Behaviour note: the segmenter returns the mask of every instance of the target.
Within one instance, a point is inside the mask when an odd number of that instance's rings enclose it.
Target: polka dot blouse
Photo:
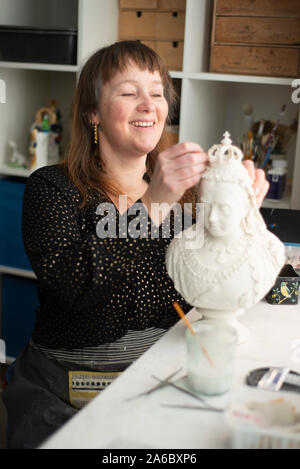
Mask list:
[[[36,310],[36,320],[32,338],[36,343],[52,348],[76,348],[91,347],[115,341],[125,335],[128,330],[143,330],[150,327],[169,329],[179,318],[172,306],[173,301],[177,300],[186,313],[191,308],[175,289],[165,267],[165,252],[171,238],[163,238],[161,231],[158,237],[151,238],[151,226],[153,231],[153,225],[147,215],[145,226],[149,233],[144,233],[144,237],[133,238],[129,231],[120,235],[119,226],[121,214],[115,210],[116,235],[104,238],[98,236],[97,225],[104,215],[99,212],[99,204],[105,200],[99,194],[91,193],[88,205],[83,209],[78,209],[81,201],[79,192],[57,164],[38,169],[29,178],[24,191],[22,226],[25,249],[37,278],[38,295],[40,304]],[[130,223],[136,216],[132,205],[127,214],[127,230]],[[143,207],[140,200],[135,203]]]

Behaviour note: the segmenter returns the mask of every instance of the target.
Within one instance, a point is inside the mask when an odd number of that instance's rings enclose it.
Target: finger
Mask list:
[[[202,164],[206,164],[208,160],[208,157],[206,153],[202,152],[196,152],[194,153],[190,153],[180,156],[169,161],[166,166],[168,169],[168,171],[175,171],[186,168],[191,168],[196,165]]]
[[[253,182],[255,181],[255,167],[253,161],[249,160],[246,160],[242,162],[244,166],[247,170],[250,177]]]
[[[266,181],[265,177],[265,173],[262,169],[258,169],[256,170],[255,171],[255,177],[253,187],[254,192],[256,196],[259,196],[262,191],[264,190],[265,186],[265,181]]]
[[[258,207],[259,208],[260,208],[265,197],[269,189],[270,184],[269,183],[269,182],[265,180],[263,188],[260,193],[256,198],[256,203]]]
[[[204,172],[206,168],[206,164],[201,164],[193,166],[192,171],[190,168],[186,168],[179,170],[173,174],[175,175],[176,181],[181,182],[194,176],[200,176]]]
[[[173,145],[162,152],[160,155],[163,158],[169,159],[176,158],[185,154],[190,153],[196,152],[200,153],[204,152],[204,151],[200,145],[194,142],[182,142],[177,144]]]
[[[199,183],[201,176],[201,172],[200,174],[196,174],[188,178],[183,179],[182,181],[178,181],[179,188],[180,190],[184,189],[184,191],[194,186]]]

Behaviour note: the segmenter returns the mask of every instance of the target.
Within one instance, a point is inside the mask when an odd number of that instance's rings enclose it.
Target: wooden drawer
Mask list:
[[[176,11],[185,11],[186,5],[186,0],[119,0],[119,8],[122,9],[145,10],[155,10]]]
[[[185,13],[169,12],[163,12],[157,13],[153,12],[129,11],[120,11],[119,16],[119,39],[149,39],[160,40],[183,41],[184,39]]]
[[[119,8],[122,9],[147,10],[155,9],[157,8],[158,0],[119,0]]]
[[[215,20],[215,34],[214,41],[218,43],[246,43],[255,44],[300,45],[300,18],[272,18],[250,17],[233,17],[217,16]],[[299,5],[300,8],[300,0]]]
[[[185,11],[186,7],[186,0],[158,0],[158,9],[162,10],[177,11]]]
[[[176,41],[174,42],[157,42],[157,52],[163,59],[167,66],[169,70],[182,70],[183,64],[183,53],[184,43]]]
[[[165,40],[172,39],[180,41],[180,40],[184,40],[185,18],[185,13],[175,12],[170,12],[168,13],[157,13],[156,18],[156,38],[158,39]]]
[[[300,9],[299,0],[216,0],[216,15],[227,15],[250,16],[284,17],[300,17]]]
[[[163,60],[169,70],[173,70],[175,71],[182,70],[183,62],[183,42],[176,41],[172,42],[152,41],[142,41],[143,43],[151,48],[157,52]]]
[[[297,77],[299,69],[299,49],[295,48],[254,46],[253,47],[234,45],[216,45],[212,45],[210,63],[210,72],[233,73],[239,74],[258,75],[285,77]]]
[[[120,11],[119,14],[119,39],[132,39],[155,38],[156,26],[156,13],[152,12],[142,12]]]

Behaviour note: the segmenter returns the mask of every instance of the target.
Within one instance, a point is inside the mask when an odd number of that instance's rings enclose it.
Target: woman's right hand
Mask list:
[[[172,207],[172,205],[180,200],[186,191],[198,183],[202,173],[205,169],[208,158],[201,146],[193,142],[184,142],[169,147],[158,155],[153,174],[147,190],[142,198],[143,203],[146,205],[148,212],[155,224],[159,225]],[[160,210],[156,204],[164,204]]]

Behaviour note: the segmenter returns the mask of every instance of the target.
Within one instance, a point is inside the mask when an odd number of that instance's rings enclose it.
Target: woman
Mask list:
[[[64,164],[40,168],[32,174],[26,185],[23,206],[23,237],[25,248],[38,279],[39,305],[32,339],[13,366],[11,378],[3,396],[8,412],[8,447],[35,447],[86,403],[88,392],[91,397],[101,390],[157,340],[179,319],[172,307],[173,300],[178,301],[186,313],[190,308],[175,290],[165,268],[165,251],[170,240],[161,236],[150,237],[168,214],[169,208],[178,201],[191,200],[192,190],[205,168],[207,157],[199,145],[191,142],[180,143],[169,148],[163,149],[164,128],[175,97],[171,80],[163,63],[154,51],[134,40],[115,44],[97,51],[83,67],[75,95],[70,144]],[[143,212],[143,237],[130,236],[130,224],[135,218],[134,207]],[[107,216],[109,210],[108,227],[114,224],[111,236],[104,236],[100,221]],[[264,196],[268,187],[259,173],[256,179],[260,199]],[[127,206],[119,200],[119,194],[127,194]],[[157,210],[157,203],[165,202],[163,211]]]

